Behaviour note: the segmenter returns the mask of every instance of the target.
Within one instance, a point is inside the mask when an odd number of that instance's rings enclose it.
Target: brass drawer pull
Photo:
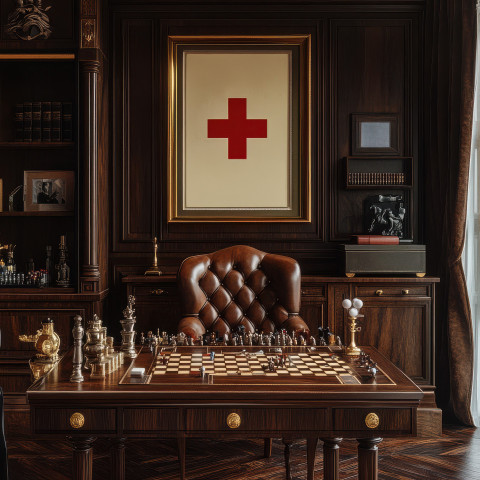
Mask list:
[[[79,429],[83,427],[85,422],[85,419],[82,413],[76,412],[71,415],[70,419],[70,423],[71,427],[75,429]]]
[[[365,423],[368,428],[372,429],[377,428],[380,422],[379,416],[377,414],[373,413],[369,413],[366,417],[365,419]]]
[[[407,295],[409,294],[409,290],[407,289],[403,289],[402,292],[403,295]]]
[[[159,296],[163,294],[164,292],[165,294],[165,291],[161,289],[155,289],[150,291],[151,295]]]
[[[379,289],[380,290],[376,290],[375,294],[378,296],[384,295],[383,294],[383,290]]]
[[[232,429],[235,429],[239,427],[241,423],[241,419],[239,415],[236,413],[230,413],[227,417],[226,422],[228,427]]]

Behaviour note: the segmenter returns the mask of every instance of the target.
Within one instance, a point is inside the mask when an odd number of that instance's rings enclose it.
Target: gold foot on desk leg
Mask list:
[[[358,480],[378,480],[378,449],[377,445],[382,442],[383,438],[368,438],[364,439],[357,439],[358,445]]]
[[[308,438],[307,441],[307,480],[314,480],[315,461],[317,442],[318,444],[318,438]]]
[[[186,476],[186,467],[185,469],[186,461],[186,438],[184,437],[180,437],[177,439],[178,449],[178,458],[180,466],[180,478],[181,480],[185,480]]]
[[[283,438],[282,441],[283,442],[285,446],[284,451],[285,467],[286,471],[286,480],[292,480],[290,466],[290,448],[293,443],[293,440],[288,438]]]
[[[272,449],[272,438],[265,438],[264,441],[264,458],[269,458],[271,457]]]
[[[73,472],[72,480],[92,480],[92,446],[97,437],[76,437],[70,436],[66,438],[72,444],[73,455],[72,460]]]
[[[111,480],[125,480],[125,446],[126,438],[122,437],[116,437],[111,439]]]
[[[339,462],[340,444],[343,439],[341,438],[322,438],[323,444],[323,458],[324,480],[339,480],[340,476],[339,471]]]

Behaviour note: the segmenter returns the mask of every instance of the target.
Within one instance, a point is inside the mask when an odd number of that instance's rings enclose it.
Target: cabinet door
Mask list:
[[[150,285],[134,285],[132,289],[136,299],[135,307],[137,320],[135,328],[139,335],[142,332],[146,333],[150,331],[156,332],[157,329],[168,332],[170,334],[176,333],[178,324],[181,317],[178,294],[174,284],[154,284]]]
[[[300,315],[305,322],[309,328],[311,333],[316,336],[318,332],[318,327],[322,326],[326,326],[326,303],[323,301],[315,301],[310,299],[306,301],[302,301],[302,303],[300,311]]]
[[[22,334],[33,335],[40,329],[42,321],[50,317],[54,322],[54,328],[61,340],[61,350],[65,350],[67,346],[72,344],[71,338],[72,338],[73,317],[78,314],[85,318],[85,309],[72,309],[48,308],[42,309],[41,307],[33,309],[22,308],[0,309],[0,327],[1,333],[0,356],[9,356],[12,354],[23,353],[27,356],[31,356],[34,351],[34,345],[31,343],[24,343],[19,341],[18,337]]]
[[[431,350],[431,298],[412,298],[401,300],[387,297],[380,299],[367,299],[361,312],[365,315],[360,321],[361,330],[358,335],[357,344],[374,346],[418,384],[431,384],[433,380],[432,375]]]

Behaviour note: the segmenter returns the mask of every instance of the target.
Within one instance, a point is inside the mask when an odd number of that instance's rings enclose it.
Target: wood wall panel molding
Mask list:
[[[118,213],[116,220],[115,249],[122,243],[150,243],[154,235],[157,199],[155,185],[158,158],[154,158],[154,143],[160,132],[154,132],[155,114],[152,99],[156,87],[154,77],[155,53],[155,38],[154,21],[150,19],[123,19],[121,23],[121,48],[117,58],[115,86],[115,97],[117,101],[115,105],[116,132],[120,134],[115,137],[115,175],[117,196],[114,200],[114,211]]]
[[[364,233],[362,222],[363,200],[369,195],[390,193],[403,194],[408,198],[409,231],[415,240],[419,240],[417,229],[418,219],[418,135],[411,126],[418,125],[419,107],[417,91],[419,83],[418,72],[419,43],[418,39],[419,31],[417,14],[409,18],[371,18],[331,19],[330,24],[330,124],[333,130],[331,134],[329,187],[331,203],[329,210],[329,240],[334,241],[347,241],[351,234]],[[399,114],[402,154],[414,157],[415,173],[414,191],[396,191],[392,188],[367,191],[344,189],[344,174],[343,159],[351,153],[351,116],[355,113],[394,113]]]

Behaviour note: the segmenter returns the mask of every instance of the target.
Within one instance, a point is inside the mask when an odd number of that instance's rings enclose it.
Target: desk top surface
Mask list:
[[[126,360],[124,365],[103,379],[90,379],[88,371],[83,370],[85,381],[81,383],[72,383],[68,380],[72,372],[72,350],[68,351],[56,366],[46,375],[34,383],[26,393],[30,404],[42,404],[54,402],[64,403],[70,400],[100,403],[122,403],[143,402],[147,404],[158,402],[175,401],[182,403],[194,400],[203,402],[222,401],[324,401],[395,401],[418,402],[423,396],[421,390],[404,374],[373,347],[362,347],[377,365],[378,373],[374,379],[359,362],[329,347],[188,347],[160,348],[153,353],[143,348],[135,360]],[[268,369],[268,358],[284,359],[283,365],[276,366],[274,372]],[[145,375],[139,378],[131,375],[131,370],[136,367],[145,368]],[[202,366],[204,370],[204,375],[199,374]],[[211,357],[212,350],[216,354]]]

